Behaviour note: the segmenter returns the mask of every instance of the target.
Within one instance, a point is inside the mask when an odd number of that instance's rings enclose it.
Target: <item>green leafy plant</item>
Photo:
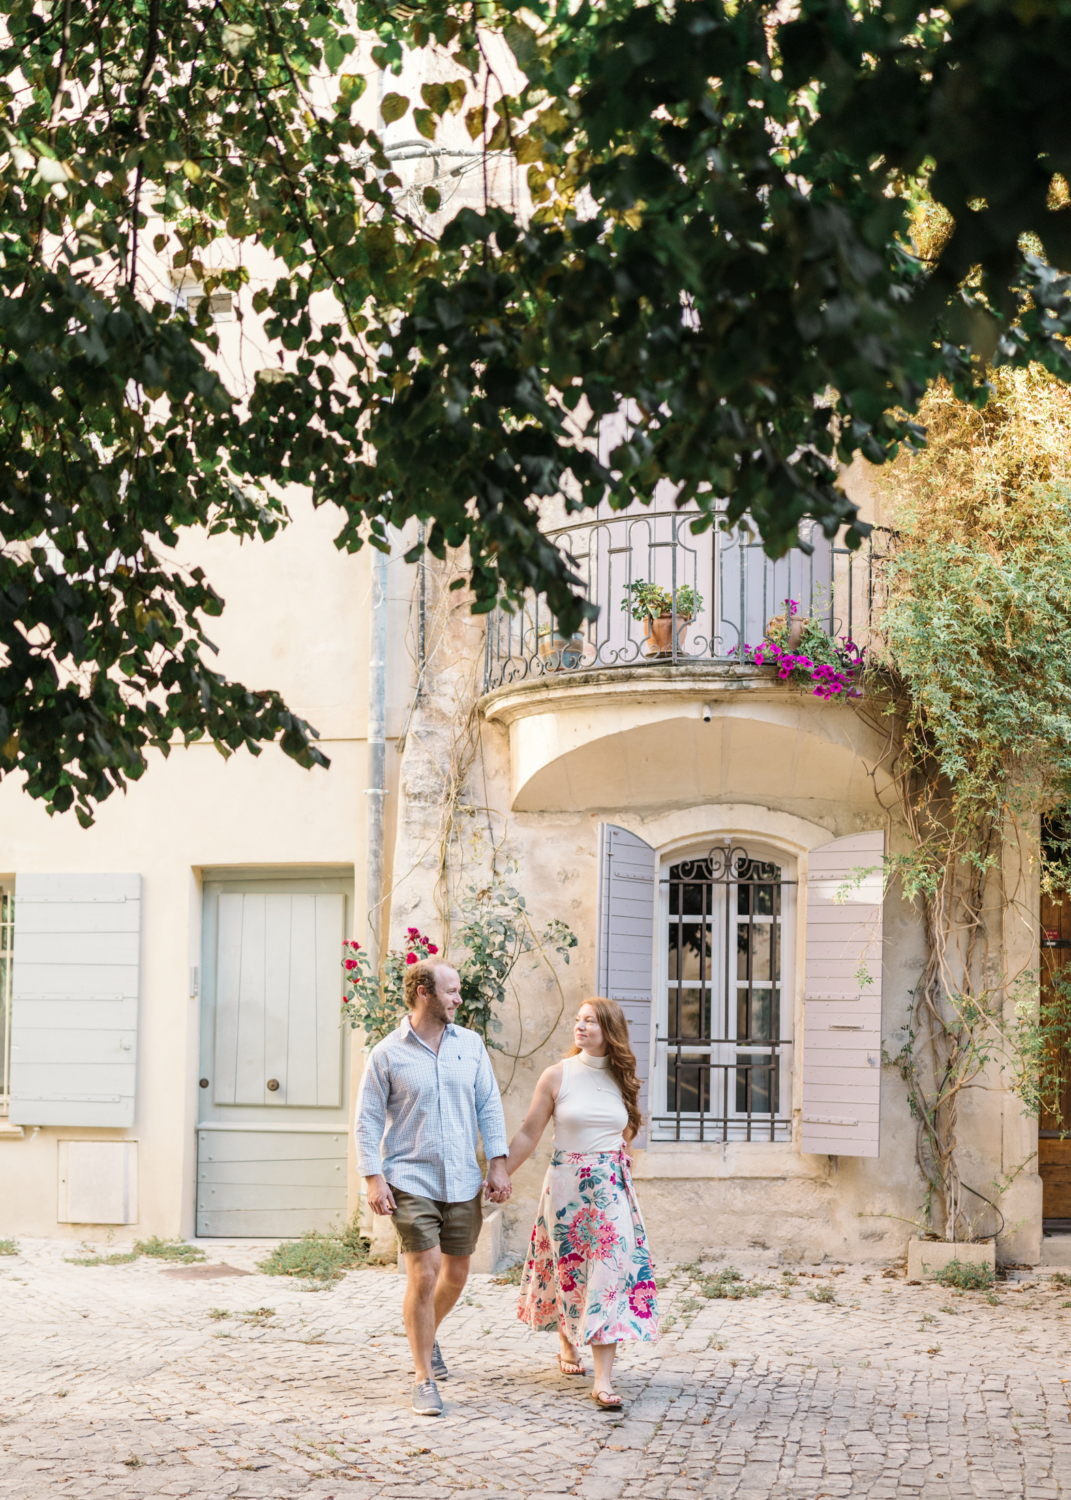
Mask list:
[[[503,1050],[491,1034],[500,1032],[503,1026],[499,1012],[512,973],[521,956],[534,950],[553,951],[568,965],[570,951],[577,946],[577,936],[563,920],[552,919],[538,932],[532,927],[525,899],[517,888],[496,872],[485,884],[469,886],[458,902],[461,919],[456,936],[466,955],[459,964],[462,1000],[456,1015],[460,1023],[478,1032],[488,1047]]]
[[[524,1262],[519,1262],[493,1278],[493,1284],[498,1285],[519,1286],[522,1280],[524,1268]]]
[[[0,1239],[0,1256],[13,1256],[19,1254],[19,1248],[17,1240],[10,1238]]]
[[[65,1263],[92,1267],[104,1265],[110,1266],[126,1264],[130,1264],[139,1259],[139,1254],[135,1251],[129,1252],[118,1252],[102,1255],[96,1254],[83,1257],[64,1257]]]
[[[693,620],[703,608],[703,597],[690,585],[680,585],[674,591],[645,580],[639,579],[627,584],[621,606],[623,611],[629,613],[634,620],[641,622],[647,618],[658,618],[672,615],[675,605],[677,617],[682,620]]]
[[[710,1299],[720,1299],[737,1300],[756,1297],[773,1288],[762,1282],[745,1282],[740,1272],[733,1267],[727,1267],[715,1273],[698,1277],[698,1291],[700,1296]]]
[[[831,1304],[836,1301],[835,1290],[829,1286],[820,1286],[808,1292],[808,1297],[816,1302],[824,1304]]]
[[[522,955],[536,949],[554,951],[568,964],[570,950],[578,945],[576,936],[564,921],[550,920],[539,933],[532,927],[523,895],[497,872],[485,884],[469,886],[457,903],[460,919],[455,936],[465,955],[454,960],[461,980],[461,1002],[455,1016],[457,1023],[476,1031],[489,1048],[503,1050],[493,1034],[502,1030],[499,1008],[504,999],[511,974]],[[345,1011],[352,1027],[362,1027],[369,1044],[381,1039],[396,1027],[405,1011],[404,972],[413,962],[439,954],[439,948],[415,928],[409,928],[404,949],[390,951],[384,963],[382,977],[373,973],[365,950],[353,940],[344,944]]]
[[[135,1241],[134,1249],[137,1254],[153,1258],[179,1262],[188,1264],[202,1262],[207,1258],[201,1248],[187,1243],[180,1239],[162,1240],[155,1235],[144,1241]]]
[[[68,1263],[87,1266],[130,1264],[143,1256],[188,1264],[202,1262],[206,1259],[204,1251],[180,1239],[162,1240],[155,1235],[148,1239],[135,1241],[131,1251],[103,1254],[93,1254],[83,1257],[65,1259]]]
[[[265,1259],[257,1263],[257,1268],[269,1276],[289,1276],[326,1286],[338,1281],[346,1271],[367,1264],[370,1241],[360,1234],[356,1215],[346,1228],[337,1232],[308,1231],[298,1239],[277,1245]]]
[[[765,637],[758,647],[753,648],[745,644],[738,654],[740,661],[777,667],[779,679],[812,685],[814,695],[826,699],[837,697],[858,698],[862,696],[861,682],[865,669],[865,653],[847,638],[837,640],[825,631],[814,616],[806,617],[798,642],[791,642],[791,631],[800,609],[795,600],[787,599],[785,613],[768,621]]]
[[[343,966],[345,991],[344,1012],[352,1028],[362,1028],[368,1045],[373,1045],[396,1028],[406,1010],[404,995],[404,972],[410,965],[439,953],[439,948],[415,928],[408,929],[404,949],[391,949],[385,957],[382,976],[372,970],[367,951],[354,939],[343,944]]]
[[[913,847],[888,859],[889,871],[919,910],[927,943],[927,963],[912,995],[904,1043],[896,1058],[916,1125],[916,1156],[926,1189],[921,1219],[948,1241],[990,1237],[999,1227],[999,1197],[1017,1173],[984,1193],[962,1182],[957,1155],[957,1119],[965,1091],[1003,1079],[1028,1110],[1059,1109],[1058,1055],[1071,1034],[1071,998],[1061,976],[1038,1003],[1038,973],[1029,966],[1010,972],[1002,954],[1005,915],[1014,900],[1004,881],[1008,851],[1044,863],[1035,830],[1040,817],[1071,798],[1071,621],[1071,394],[1038,367],[990,372],[994,396],[982,412],[937,385],[921,405],[931,433],[927,451],[898,461],[878,485],[896,490],[898,539],[885,568],[884,648],[871,654],[875,699],[897,723],[895,773],[901,814]]]
[[[962,1262],[957,1259],[953,1259],[935,1273],[935,1280],[942,1286],[962,1290],[985,1290],[993,1284],[994,1279],[993,1270],[987,1263]]]

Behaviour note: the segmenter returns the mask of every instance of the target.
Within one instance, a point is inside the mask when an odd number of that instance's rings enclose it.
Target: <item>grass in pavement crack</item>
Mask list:
[[[359,1234],[356,1216],[345,1229],[335,1232],[308,1231],[297,1240],[278,1245],[265,1260],[257,1263],[258,1269],[266,1274],[290,1276],[325,1286],[340,1280],[346,1271],[368,1263],[370,1241]]]

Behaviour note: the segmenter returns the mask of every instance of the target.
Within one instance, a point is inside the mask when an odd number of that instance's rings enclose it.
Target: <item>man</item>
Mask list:
[[[413,1411],[423,1415],[440,1415],[444,1407],[436,1383],[449,1375],[436,1338],[438,1325],[454,1306],[464,1286],[482,1223],[482,1196],[498,1204],[509,1198],[512,1186],[504,1168],[508,1147],[500,1095],[485,1046],[477,1033],[452,1023],[461,998],[458,971],[435,959],[413,963],[405,973],[404,990],[409,1016],[370,1051],[359,1088],[356,1118],[358,1169],[366,1179],[368,1203],[376,1215],[391,1215],[406,1263],[404,1321],[414,1361]],[[476,1158],[478,1127],[489,1164],[485,1187]]]

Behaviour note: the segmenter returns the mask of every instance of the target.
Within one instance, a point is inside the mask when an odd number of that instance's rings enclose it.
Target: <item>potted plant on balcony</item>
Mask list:
[[[671,654],[672,646],[674,606],[676,611],[677,631],[677,650],[684,649],[687,628],[703,606],[703,599],[691,585],[683,584],[673,591],[642,579],[636,579],[626,586],[622,609],[644,626],[644,653],[650,657]]]
[[[763,641],[757,647],[743,646],[738,654],[741,661],[777,668],[778,679],[811,684],[814,695],[826,699],[856,699],[862,696],[861,682],[866,668],[866,652],[847,637],[836,639],[824,630],[816,619],[801,616],[796,601],[785,599],[785,613],[769,619]]]
[[[537,635],[539,655],[543,662],[543,671],[553,671],[561,669],[575,669],[580,663],[583,652],[583,636],[577,633],[565,638],[559,631],[556,624],[551,622],[545,622],[538,627]]]

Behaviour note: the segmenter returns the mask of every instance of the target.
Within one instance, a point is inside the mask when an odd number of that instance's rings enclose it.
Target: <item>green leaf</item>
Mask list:
[[[408,98],[398,93],[391,92],[384,96],[380,108],[380,112],[385,123],[389,124],[403,117],[409,109],[410,102]]]
[[[418,132],[427,139],[434,140],[436,132],[436,117],[432,110],[416,108],[414,112],[414,119]]]
[[[342,73],[339,80],[341,96],[349,103],[353,103],[360,99],[364,93],[367,85],[367,80],[364,75],[353,73]]]
[[[429,185],[424,188],[422,194],[422,200],[425,207],[430,213],[435,213],[441,208],[441,195],[437,189]]]

